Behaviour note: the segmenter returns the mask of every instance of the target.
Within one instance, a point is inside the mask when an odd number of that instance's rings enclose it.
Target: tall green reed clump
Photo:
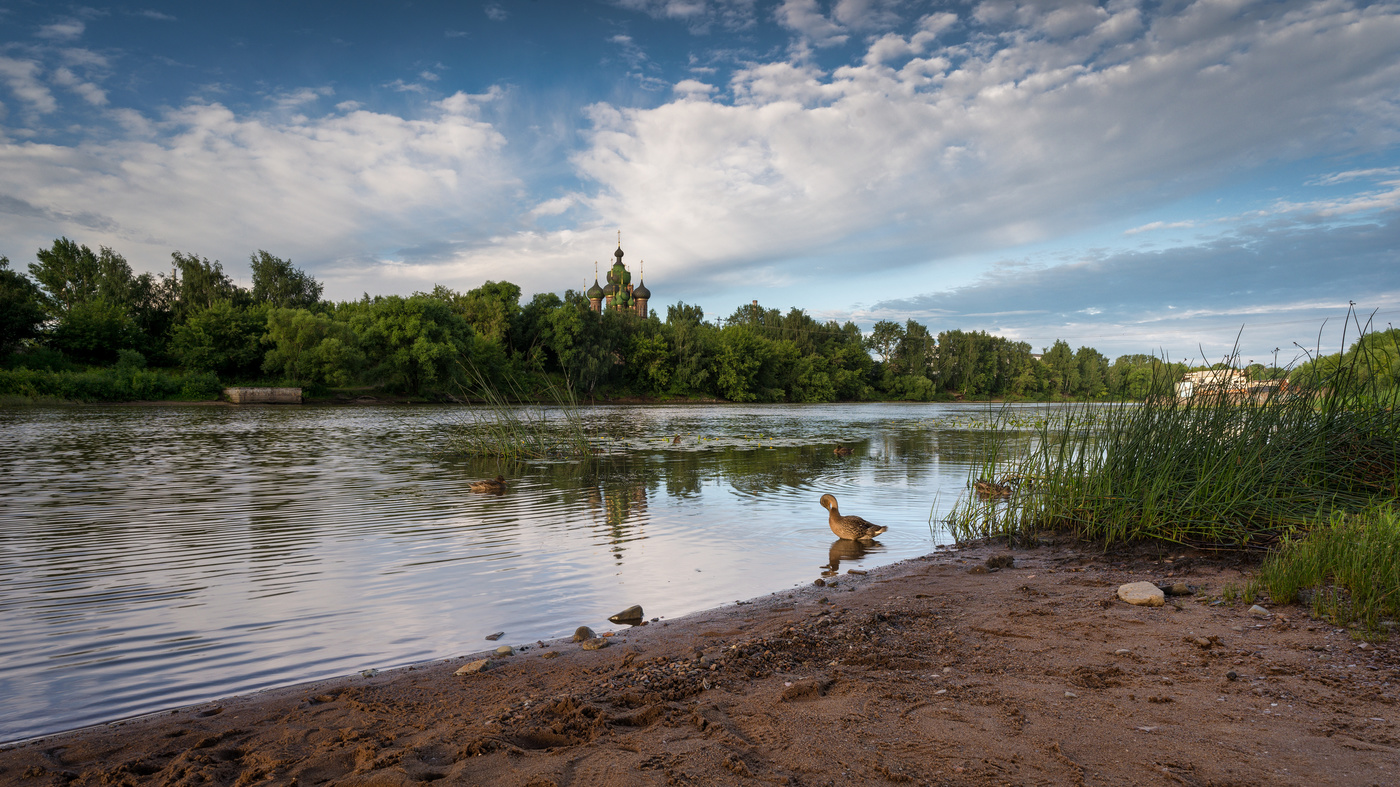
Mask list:
[[[452,426],[453,432],[448,444],[450,452],[467,456],[512,461],[531,459],[588,457],[594,453],[594,444],[587,434],[578,400],[570,385],[549,382],[532,398],[513,380],[507,382],[505,391],[490,382],[476,368],[467,368],[467,376],[472,388],[465,392],[468,398],[482,403],[467,409],[462,421]]]
[[[949,519],[953,535],[959,540],[990,536],[1025,537],[1044,530],[1067,531],[1108,544],[1146,539],[1210,545],[1265,546],[1336,511],[1357,512],[1380,500],[1394,499],[1400,486],[1400,445],[1395,392],[1362,382],[1351,365],[1343,365],[1314,388],[1274,394],[1261,401],[1223,395],[1174,396],[1172,380],[1155,380],[1154,394],[1141,404],[1085,405],[1033,428],[1028,452],[1017,458],[1007,457],[1000,438],[1010,427],[985,430],[983,476],[1018,479],[1016,491],[1003,502],[966,498]]]
[[[1383,634],[1382,619],[1400,620],[1400,513],[1391,505],[1379,505],[1354,514],[1335,512],[1300,538],[1286,540],[1266,559],[1254,581],[1276,603],[1304,602],[1315,616],[1337,625],[1358,624],[1364,634],[1372,638]]]

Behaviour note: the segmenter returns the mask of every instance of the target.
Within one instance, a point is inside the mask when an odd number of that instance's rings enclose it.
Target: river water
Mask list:
[[[250,691],[565,636],[580,624],[607,630],[607,616],[636,603],[651,617],[672,617],[810,583],[834,557],[843,572],[917,557],[950,540],[938,523],[966,491],[979,426],[997,411],[976,405],[868,404],[795,406],[601,406],[583,411],[589,432],[607,436],[606,453],[594,460],[499,465],[452,455],[450,436],[474,422],[466,408],[429,406],[153,407],[72,406],[0,408],[0,741],[9,741]],[[842,508],[890,528],[866,550],[834,539],[817,499],[834,493]],[[502,473],[510,480],[503,496],[471,493],[469,482]],[[833,454],[837,442],[855,449],[848,457]],[[504,630],[499,644],[483,637]]]

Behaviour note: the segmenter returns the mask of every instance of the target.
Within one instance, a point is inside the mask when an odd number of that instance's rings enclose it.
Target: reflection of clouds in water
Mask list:
[[[837,539],[829,546],[827,568],[832,571],[839,571],[841,562],[857,562],[869,555],[878,554],[885,551],[885,546],[878,541],[863,542],[844,539]]]

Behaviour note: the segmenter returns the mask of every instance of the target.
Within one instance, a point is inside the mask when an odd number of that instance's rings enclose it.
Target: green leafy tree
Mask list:
[[[50,342],[54,347],[76,361],[83,363],[103,365],[112,363],[118,358],[120,351],[136,349],[141,343],[141,333],[134,322],[122,307],[104,298],[98,298],[77,303],[67,309],[53,331]]]
[[[461,383],[464,364],[471,362],[472,332],[470,325],[445,302],[419,292],[412,297],[388,296],[362,300],[348,314],[350,324],[355,331],[369,367],[371,376],[393,389],[420,396],[432,389]]]
[[[304,309],[279,308],[268,312],[266,334],[261,338],[262,343],[271,346],[264,355],[263,371],[280,375],[301,385],[315,386],[324,385],[347,386],[352,384],[364,367],[364,355],[359,349],[356,336],[350,325],[326,315],[316,314]]]
[[[185,368],[197,372],[211,371],[226,379],[255,379],[261,370],[264,353],[261,338],[266,332],[268,312],[265,307],[236,306],[227,299],[222,299],[192,313],[184,322],[175,328],[171,343],[172,351]]]
[[[866,347],[877,355],[883,363],[889,363],[895,356],[896,349],[904,338],[904,328],[895,322],[882,320],[876,323],[873,327],[870,335],[866,341]]]
[[[0,358],[14,351],[21,343],[39,337],[45,320],[44,293],[29,278],[18,272],[10,270],[8,257],[0,256]]]
[[[1108,373],[1109,367],[1107,358],[1094,349],[1083,345],[1076,353],[1075,358],[1080,376],[1076,393],[1080,395],[1092,398],[1100,398],[1108,395]]]
[[[715,383],[719,394],[732,402],[747,402],[757,400],[760,391],[759,374],[768,358],[770,350],[766,343],[754,331],[750,326],[742,324],[730,324],[720,331],[717,355],[715,359],[716,375]]]
[[[278,308],[309,309],[319,303],[323,288],[312,276],[293,266],[290,260],[284,260],[260,249],[251,259],[252,279],[253,283],[252,296],[253,301],[266,303]]]
[[[172,253],[173,269],[169,280],[173,289],[175,318],[177,322],[182,322],[196,312],[212,308],[216,302],[223,300],[234,306],[247,306],[251,300],[247,291],[239,288],[223,270],[220,262],[176,251]]]
[[[37,262],[29,264],[30,273],[44,290],[50,314],[57,317],[77,305],[101,298],[115,305],[124,306],[130,297],[130,290],[134,278],[130,266],[123,257],[107,247],[100,247],[99,253],[94,253],[90,248],[63,237],[55,240],[51,248],[37,251]]]
[[[1042,361],[1048,369],[1053,392],[1066,396],[1074,396],[1079,386],[1079,367],[1077,359],[1067,343],[1058,339],[1051,348],[1045,352]]]

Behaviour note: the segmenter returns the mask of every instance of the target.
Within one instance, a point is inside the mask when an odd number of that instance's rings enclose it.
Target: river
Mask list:
[[[583,411],[589,432],[607,436],[607,453],[594,460],[501,465],[451,455],[449,435],[473,422],[465,408],[428,406],[78,406],[0,408],[0,741],[9,741],[271,687],[565,636],[580,624],[607,630],[607,616],[636,603],[651,617],[672,617],[810,583],[835,556],[843,572],[923,555],[950,539],[938,524],[966,489],[978,429],[996,410],[976,405],[864,404],[793,406],[598,406]],[[834,493],[842,508],[890,528],[866,550],[833,538],[817,498]],[[472,494],[469,483],[499,473],[509,478],[504,495]],[[848,456],[834,455],[838,442],[855,450]],[[483,639],[504,630],[500,644]]]

